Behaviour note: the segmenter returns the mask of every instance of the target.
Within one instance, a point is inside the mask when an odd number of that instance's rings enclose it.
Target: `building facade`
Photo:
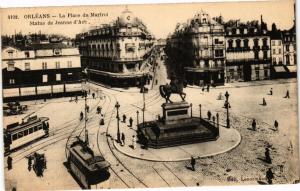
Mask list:
[[[290,29],[291,30],[283,31],[283,62],[287,69],[289,73],[289,76],[294,77],[296,76],[297,71],[297,67],[296,46],[296,29],[295,25]]]
[[[3,85],[3,97],[32,97],[44,94],[55,95],[55,93],[65,93],[68,91],[72,93],[75,87],[75,91],[80,91],[75,83],[80,83],[81,75],[80,77],[81,71],[80,57],[78,49],[61,43],[46,43],[42,44],[38,44],[16,45],[6,46],[2,48],[2,63]]]
[[[270,48],[270,38],[267,32],[267,28],[263,21],[259,24],[259,22],[255,21],[244,23],[240,23],[239,20],[232,20],[224,23],[226,32],[225,39],[226,37],[226,82],[228,83],[238,81],[246,81],[259,80],[270,79],[270,61],[271,57]]]
[[[141,20],[136,17],[134,17],[132,12],[127,9],[116,20],[109,24],[105,24],[81,34],[76,35],[76,43],[78,44],[81,56],[81,60],[83,68],[87,68],[88,78],[94,81],[106,84],[112,86],[120,86],[124,87],[140,85],[143,80],[148,74],[151,67],[151,55],[154,45],[154,38],[147,29]]]
[[[174,68],[174,72],[182,76],[184,70],[184,78],[187,80],[188,84],[197,85],[201,86],[206,84],[219,85],[224,85],[225,50],[225,44],[224,27],[218,21],[218,19],[212,19],[208,14],[203,11],[202,10],[186,23],[177,26],[175,32],[168,40],[166,50],[168,57],[168,61],[171,68]]]

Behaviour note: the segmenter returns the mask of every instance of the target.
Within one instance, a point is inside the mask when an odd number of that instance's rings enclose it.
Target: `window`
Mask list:
[[[273,65],[276,65],[276,57],[273,57],[273,61],[272,59]]]
[[[221,49],[217,49],[219,50],[215,50],[215,57],[223,57],[223,50]]]
[[[14,71],[15,70],[14,65],[14,63],[8,63],[8,65],[7,70],[10,71]]]
[[[266,77],[270,76],[268,75],[269,73],[267,69],[265,69],[264,72],[264,76]]]
[[[259,46],[258,40],[259,41],[258,39],[254,39],[254,46],[257,47]]]
[[[279,64],[282,64],[282,59],[283,58],[279,57]]]
[[[29,52],[25,52],[25,58],[29,58],[30,56]]]
[[[233,41],[232,40],[228,40],[228,48],[230,48],[230,50],[233,46]]]
[[[17,134],[13,134],[12,139],[13,140],[14,140],[18,139]]]
[[[278,49],[278,54],[281,54],[281,48]]]
[[[249,40],[247,39],[246,39],[242,42],[244,42],[244,48],[249,48],[249,43],[248,45]]]
[[[24,136],[28,135],[28,129],[27,129],[25,130],[24,131]]]
[[[276,49],[273,49],[273,54],[276,54]]]
[[[237,48],[241,48],[241,41],[242,40],[238,39],[236,41],[236,46]]]
[[[9,58],[13,58],[13,51],[8,51]]]
[[[34,128],[34,132],[38,130],[38,127],[36,125]]]
[[[286,50],[289,51],[289,44],[286,45]]]
[[[259,52],[258,51],[254,51],[254,57],[255,59],[259,59]]]
[[[289,55],[286,55],[286,65],[290,65],[290,59]]]
[[[272,46],[275,46],[275,41],[272,41]]]
[[[267,43],[267,39],[263,39],[263,46],[268,46]]]
[[[56,81],[61,81],[61,74],[56,74]]]
[[[23,136],[23,132],[19,132],[18,134],[18,138],[22,138]]]
[[[47,62],[42,62],[42,69],[45,69],[43,70],[47,69]]]
[[[43,83],[47,83],[48,81],[48,75],[44,74],[46,75],[42,75],[42,81]]]
[[[268,52],[267,51],[263,51],[263,59],[267,59],[268,57]]]
[[[54,55],[60,55],[61,53],[61,49],[54,49],[53,52]]]
[[[72,61],[67,61],[68,68],[72,68]]]
[[[29,134],[33,133],[33,128],[30,128],[29,130]]]
[[[9,79],[9,84],[15,84],[15,79]]]
[[[281,40],[279,40],[278,43],[279,46],[281,46]]]
[[[60,67],[60,62],[55,62],[56,68],[57,69],[61,68]]]
[[[25,70],[30,70],[30,63],[25,63]]]

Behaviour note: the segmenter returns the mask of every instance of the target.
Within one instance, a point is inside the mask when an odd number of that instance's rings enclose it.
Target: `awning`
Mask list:
[[[287,72],[283,66],[274,66],[275,73],[276,72]]]
[[[297,68],[295,64],[294,66],[287,66],[287,67],[290,73],[291,72],[296,73],[297,72]]]

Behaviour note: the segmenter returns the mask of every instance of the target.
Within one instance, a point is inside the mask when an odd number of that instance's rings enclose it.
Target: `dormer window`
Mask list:
[[[54,49],[53,52],[54,55],[61,55],[61,49]]]
[[[15,62],[10,62],[10,60],[7,64],[7,71],[14,71],[15,70],[14,63]]]
[[[244,30],[244,34],[248,34],[246,33],[248,32],[246,28]]]
[[[207,22],[206,18],[203,18],[202,22],[205,23]]]
[[[29,52],[27,52],[29,51],[25,52],[25,58],[29,58],[30,56]]]
[[[8,51],[9,58],[13,58],[13,51]]]

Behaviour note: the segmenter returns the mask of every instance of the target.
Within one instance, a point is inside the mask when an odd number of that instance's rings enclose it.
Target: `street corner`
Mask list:
[[[195,158],[202,158],[216,155],[228,152],[237,147],[240,143],[242,138],[239,132],[235,129],[231,128],[230,129],[224,128],[220,128],[220,135],[218,139],[214,141],[204,142],[171,147],[165,148],[156,149],[150,148],[145,149],[142,145],[136,143],[135,149],[133,149],[133,144],[129,140],[125,142],[124,146],[116,140],[113,141],[113,144],[117,151],[129,157],[142,160],[157,162],[176,162],[181,161],[190,160],[192,155]],[[132,138],[134,130],[133,132],[128,132],[128,137]]]

